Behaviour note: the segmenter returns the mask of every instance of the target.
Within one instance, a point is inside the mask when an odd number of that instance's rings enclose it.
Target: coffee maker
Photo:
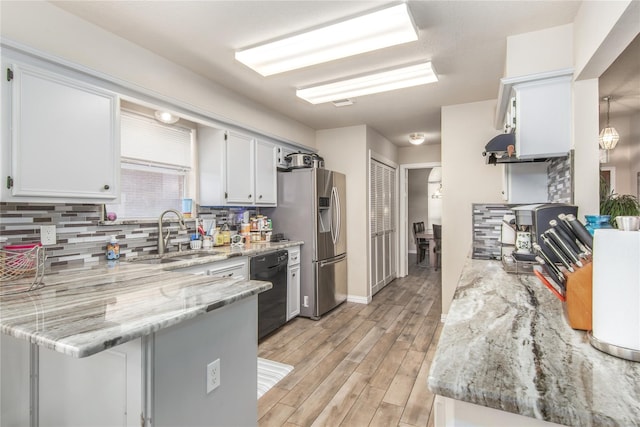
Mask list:
[[[547,203],[543,204],[539,204],[523,205],[512,208],[516,218],[516,231],[529,232],[531,237],[531,243],[536,243],[545,247],[540,235],[550,228],[549,222],[552,220],[558,220],[558,214],[572,214],[577,217],[578,206],[561,203]],[[551,261],[559,261],[556,258]]]

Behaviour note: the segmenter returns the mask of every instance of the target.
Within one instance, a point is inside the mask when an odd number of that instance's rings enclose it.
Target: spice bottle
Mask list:
[[[106,252],[106,256],[108,260],[114,260],[119,259],[120,255],[120,246],[116,238],[116,236],[112,236],[107,244]]]

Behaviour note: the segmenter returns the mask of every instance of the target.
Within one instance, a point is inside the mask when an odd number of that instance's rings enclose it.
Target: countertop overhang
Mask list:
[[[438,395],[556,423],[574,426],[631,426],[640,424],[640,364],[617,358],[601,352],[591,346],[585,332],[571,329],[566,320],[563,304],[552,295],[534,276],[507,274],[499,262],[468,259],[465,265],[438,344],[428,380],[429,388]]]
[[[251,255],[301,244],[303,242],[288,242],[281,244],[225,249],[209,257],[160,265],[121,261],[76,268],[67,268],[45,274],[43,287],[37,290],[13,295],[0,296],[0,332],[31,343],[78,358],[85,357],[176,324],[257,294],[271,288],[271,282],[202,276],[169,270],[218,261],[235,256]]]

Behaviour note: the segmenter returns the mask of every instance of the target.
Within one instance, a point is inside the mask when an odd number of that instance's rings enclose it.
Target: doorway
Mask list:
[[[409,171],[418,170],[431,170],[442,165],[439,161],[427,163],[405,164],[400,166],[400,173],[399,192],[400,196],[399,235],[398,258],[398,277],[405,277],[408,273],[408,262],[410,246],[413,246],[413,236],[411,231],[412,221],[409,217]],[[428,180],[424,182],[424,190],[428,191],[429,184]],[[427,218],[425,218],[425,224],[428,229],[429,220],[427,211]],[[435,184],[431,189],[439,189],[441,185]],[[418,173],[417,176],[426,175]],[[427,197],[431,196],[432,190]]]

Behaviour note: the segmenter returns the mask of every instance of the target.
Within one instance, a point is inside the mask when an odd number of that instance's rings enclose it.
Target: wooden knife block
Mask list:
[[[590,262],[577,270],[573,273],[567,273],[566,290],[566,305],[569,324],[573,329],[583,330],[588,331],[592,329],[592,275],[593,267],[592,262]]]

